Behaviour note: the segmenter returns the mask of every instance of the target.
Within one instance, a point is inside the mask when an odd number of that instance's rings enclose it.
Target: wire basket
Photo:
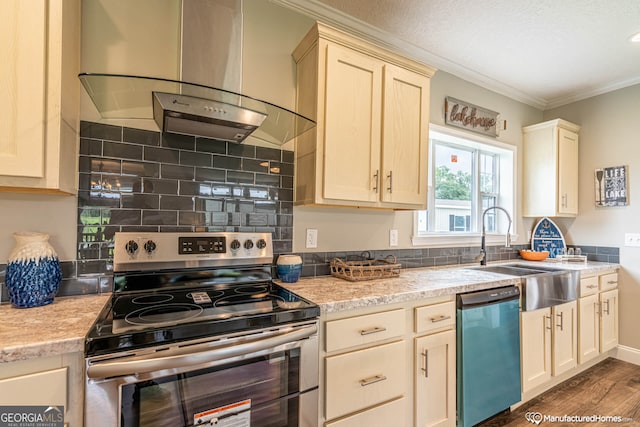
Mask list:
[[[397,263],[396,256],[390,255],[384,259],[380,259],[357,261],[344,261],[339,258],[334,258],[330,263],[330,268],[332,276],[351,281],[363,281],[384,278],[398,277],[400,274],[401,264]]]

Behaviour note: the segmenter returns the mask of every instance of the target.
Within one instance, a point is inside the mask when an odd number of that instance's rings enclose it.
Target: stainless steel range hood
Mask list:
[[[314,127],[314,121],[282,107],[233,92],[203,85],[167,79],[124,75],[83,73],[78,76],[102,117],[106,119],[154,119],[161,130],[223,140],[241,142],[249,135],[274,145],[281,145]],[[156,108],[157,114],[154,118],[154,94],[168,94],[160,97],[166,101],[163,109],[158,100]],[[236,137],[237,130],[242,130],[242,137]]]
[[[242,0],[188,0],[181,3],[181,80],[120,74],[83,73],[78,76],[101,116],[106,119],[154,119],[161,131],[186,134],[228,141],[241,142],[250,136],[275,145],[281,145],[315,126],[315,122],[290,110],[241,94],[243,21],[242,14]]]

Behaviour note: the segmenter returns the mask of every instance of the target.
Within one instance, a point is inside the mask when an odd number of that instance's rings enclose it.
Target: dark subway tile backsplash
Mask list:
[[[78,211],[78,260],[71,275],[78,280],[68,282],[70,291],[79,294],[83,284],[87,284],[89,292],[105,289],[111,281],[85,280],[85,276],[109,275],[112,269],[113,237],[117,231],[161,231],[165,232],[220,231],[270,231],[275,241],[276,253],[290,252],[292,247],[293,155],[277,149],[265,148],[208,139],[86,122],[81,123]]]

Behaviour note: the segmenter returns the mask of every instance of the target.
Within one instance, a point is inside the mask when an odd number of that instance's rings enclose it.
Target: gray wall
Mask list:
[[[579,149],[579,177],[580,183],[579,206],[579,216],[574,219],[558,220],[568,240],[586,245],[613,246],[620,247],[620,262],[623,267],[620,276],[620,343],[640,350],[640,334],[636,331],[640,320],[640,248],[624,247],[624,233],[640,233],[640,192],[640,85],[636,85],[544,112],[545,120],[559,117],[581,125]],[[620,165],[628,165],[629,205],[621,207],[596,208],[595,203],[594,169]]]

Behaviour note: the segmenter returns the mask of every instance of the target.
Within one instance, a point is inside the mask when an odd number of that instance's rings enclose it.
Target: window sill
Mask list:
[[[412,246],[429,247],[460,247],[465,246],[476,247],[480,247],[481,241],[481,237],[480,233],[474,234],[455,235],[437,234],[434,233],[415,236],[412,236]],[[487,234],[485,240],[487,246],[504,245],[506,236],[498,234]],[[516,244],[518,236],[517,234],[512,234],[511,237],[512,244]]]

